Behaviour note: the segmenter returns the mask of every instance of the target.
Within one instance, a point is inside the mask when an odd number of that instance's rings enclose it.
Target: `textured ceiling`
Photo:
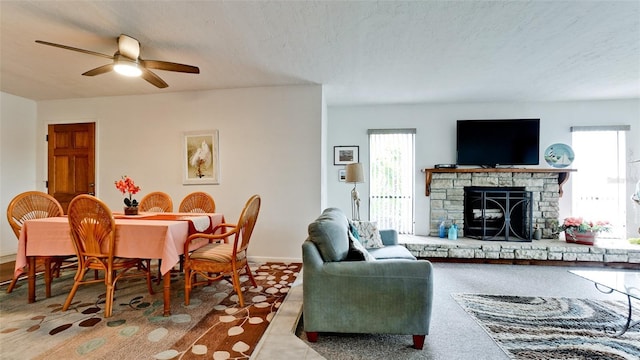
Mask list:
[[[298,2],[146,1],[4,1],[0,2],[0,91],[36,100],[126,95],[278,85],[323,84],[328,105],[395,103],[491,101],[542,101],[640,98],[640,1],[556,1],[552,2],[498,1],[302,1]],[[109,63],[109,59],[37,44],[34,40],[43,40],[112,55],[117,48],[116,39],[121,32],[137,38],[142,46],[141,57],[195,65],[200,68],[200,75],[155,71],[170,87],[158,89],[139,78],[125,78],[113,73],[90,77],[80,75],[87,70]]]

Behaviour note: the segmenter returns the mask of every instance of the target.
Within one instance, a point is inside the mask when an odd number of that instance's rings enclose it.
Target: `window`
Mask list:
[[[582,217],[586,220],[606,220],[611,222],[613,226],[613,232],[600,234],[604,237],[625,238],[626,226],[626,206],[625,202],[627,198],[625,188],[626,171],[625,162],[625,131],[629,128],[625,126],[596,126],[594,127],[572,127],[572,146],[576,156],[572,166],[578,170],[573,175],[572,190],[572,201],[573,215]]]
[[[370,191],[369,208],[370,219],[377,222],[380,229],[395,229],[401,234],[414,234],[414,228],[414,147],[415,129],[386,129],[382,130],[372,129],[369,133],[369,151],[370,155],[369,166]]]

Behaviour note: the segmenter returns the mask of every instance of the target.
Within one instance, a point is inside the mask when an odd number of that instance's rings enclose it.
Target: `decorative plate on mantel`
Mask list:
[[[549,165],[555,168],[564,168],[569,166],[573,161],[575,157],[574,153],[571,147],[568,145],[560,143],[556,143],[551,145],[546,149],[544,154],[544,158]]]

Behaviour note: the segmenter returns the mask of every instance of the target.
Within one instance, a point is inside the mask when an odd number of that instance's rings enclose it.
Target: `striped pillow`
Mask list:
[[[200,248],[193,252],[190,256],[190,258],[195,259],[203,259],[210,260],[216,262],[230,262],[232,257],[233,251],[233,244],[222,243],[211,243]],[[240,260],[244,259],[245,255],[244,251],[237,254],[237,259]]]

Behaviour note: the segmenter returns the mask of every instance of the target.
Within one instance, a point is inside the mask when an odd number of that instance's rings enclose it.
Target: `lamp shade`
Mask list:
[[[352,163],[346,165],[346,177],[345,181],[348,183],[360,183],[364,182],[363,168],[361,163]]]

